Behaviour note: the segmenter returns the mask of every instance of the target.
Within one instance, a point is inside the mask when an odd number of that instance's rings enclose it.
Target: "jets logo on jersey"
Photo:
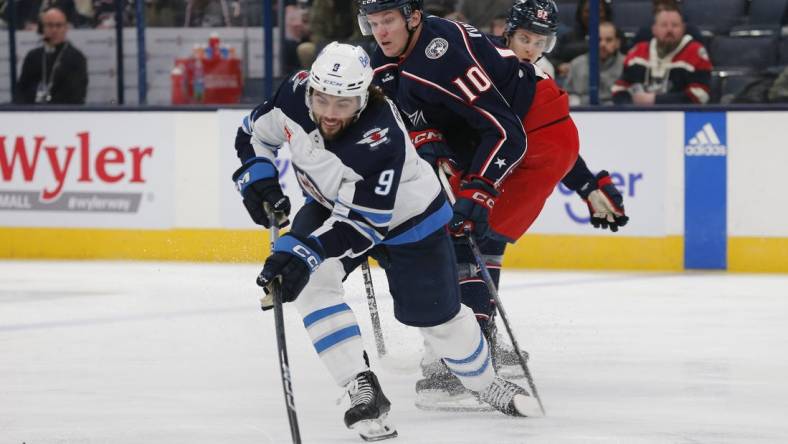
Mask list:
[[[448,50],[449,44],[446,39],[440,38],[435,38],[428,44],[425,50],[425,55],[430,59],[434,60],[439,58],[443,56]]]
[[[333,208],[333,203],[328,200],[320,191],[318,187],[305,171],[303,171],[294,167],[296,178],[303,191],[320,203],[322,205],[328,208]]]
[[[389,128],[379,129],[381,128],[375,128],[364,133],[364,138],[356,143],[360,145],[367,144],[374,149],[379,145],[385,143],[389,140],[386,134],[389,132]]]

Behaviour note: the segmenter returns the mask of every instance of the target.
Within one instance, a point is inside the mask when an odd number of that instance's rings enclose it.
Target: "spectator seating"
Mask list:
[[[778,61],[779,65],[784,66],[788,66],[788,36],[783,36],[780,42],[779,47],[779,54]]]
[[[629,38],[633,37],[641,27],[647,26],[653,21],[652,10],[652,4],[650,0],[639,0],[637,1],[631,0],[626,2],[616,2],[612,4],[613,8],[614,21],[617,26],[624,35]]]
[[[749,25],[765,25],[778,26],[782,24],[788,24],[788,0],[751,0],[749,15]]]
[[[762,37],[745,37],[717,36],[712,41],[710,47],[710,56],[715,68],[730,67],[747,67],[756,70],[762,70],[776,64],[777,60],[777,40],[773,37],[766,36]]]
[[[557,4],[558,10],[559,19],[559,23],[567,29],[571,30],[574,26],[575,22],[575,15],[577,7],[578,1],[566,1]]]
[[[746,14],[748,4],[748,0],[688,0],[682,3],[682,9],[687,21],[696,25],[703,31],[716,35],[727,34],[733,26],[741,24]]]

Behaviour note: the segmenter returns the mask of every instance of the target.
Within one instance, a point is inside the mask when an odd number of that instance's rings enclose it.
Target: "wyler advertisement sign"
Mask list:
[[[40,112],[24,114],[1,114],[0,125],[0,226],[37,227],[170,228],[173,222],[174,132],[172,119],[162,114],[120,113],[55,113]]]
[[[631,217],[629,223],[614,235],[620,237],[634,236],[657,237],[667,235],[666,196],[667,159],[665,153],[680,141],[669,129],[674,119],[664,113],[627,113],[626,125],[622,125],[619,113],[574,113],[573,118],[578,128],[580,139],[580,153],[591,172],[595,174],[602,170],[608,171],[612,182],[623,196],[626,213]],[[611,231],[592,228],[587,204],[573,191],[559,183],[547,201],[541,214],[529,232],[545,234],[596,235],[605,236],[612,235]]]

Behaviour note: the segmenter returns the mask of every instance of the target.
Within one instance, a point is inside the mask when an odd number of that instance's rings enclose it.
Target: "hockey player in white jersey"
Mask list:
[[[291,230],[277,241],[256,282],[265,288],[273,279],[281,278],[282,300],[295,303],[319,356],[338,385],[347,391],[351,404],[345,415],[345,425],[358,431],[367,439],[380,439],[397,435],[384,419],[391,407],[375,375],[370,369],[355,316],[343,299],[342,280],[369,254],[377,258],[385,270],[393,299],[395,316],[401,323],[421,329],[427,341],[464,385],[496,409],[508,415],[527,416],[539,414],[538,404],[522,387],[495,376],[488,345],[471,310],[460,303],[456,264],[452,244],[445,226],[453,213],[429,164],[418,156],[395,106],[372,83],[373,74],[368,57],[362,48],[333,42],[324,49],[308,72],[300,72],[282,84],[272,99],[254,109],[239,128],[235,144],[242,165],[233,176],[253,221],[267,227],[282,220],[270,221],[263,210],[264,203],[283,216],[290,212],[290,203],[278,184],[278,173],[273,162],[279,147],[288,142],[296,175],[308,201],[294,217]]]

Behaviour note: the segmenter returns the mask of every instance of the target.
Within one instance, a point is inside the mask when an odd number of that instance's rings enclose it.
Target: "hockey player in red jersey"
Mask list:
[[[480,246],[493,276],[497,282],[506,243],[515,241],[531,226],[557,183],[576,165],[579,143],[577,131],[569,114],[568,97],[551,79],[529,64],[521,63],[514,51],[494,45],[487,37],[471,26],[423,15],[420,0],[359,0],[359,23],[366,34],[373,34],[380,47],[373,57],[378,82],[408,117],[415,130],[412,135],[422,156],[452,169],[454,191],[458,198],[449,228],[460,237],[467,227],[481,240]],[[456,245],[464,304],[472,308],[483,327],[494,308],[476,269],[467,243],[460,240]],[[590,207],[599,226],[615,228],[626,223],[621,197],[607,177],[587,183],[587,193],[600,189],[607,208],[606,215]],[[528,0],[528,7],[533,13],[539,34],[549,41],[555,41],[555,4],[546,0]],[[453,375],[445,371],[431,374],[417,385],[417,390],[454,381]]]

